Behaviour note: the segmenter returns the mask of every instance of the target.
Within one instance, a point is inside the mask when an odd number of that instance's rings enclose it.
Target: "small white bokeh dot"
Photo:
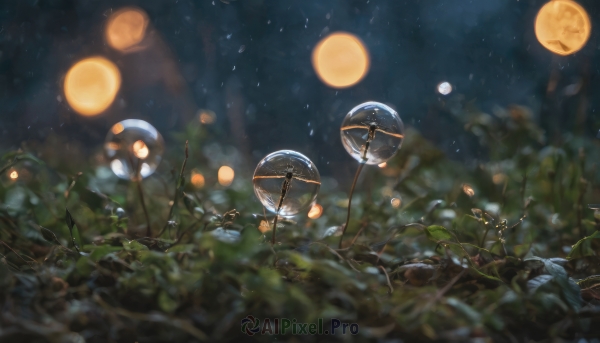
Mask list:
[[[438,92],[443,95],[447,95],[451,93],[452,91],[452,85],[448,82],[444,81],[444,82],[439,83],[437,87]]]

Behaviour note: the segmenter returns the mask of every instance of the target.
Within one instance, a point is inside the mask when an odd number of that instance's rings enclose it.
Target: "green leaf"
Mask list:
[[[481,315],[471,307],[458,299],[453,297],[450,297],[445,300],[447,304],[453,307],[467,318],[468,318],[471,324],[479,323],[481,320]]]
[[[545,269],[551,277],[554,282],[559,285],[562,294],[568,305],[576,311],[579,311],[582,305],[581,291],[579,286],[573,279],[569,277],[564,267],[550,260],[534,256],[525,260],[529,262],[534,261],[542,262]],[[563,259],[556,259],[557,262],[563,262]]]
[[[97,262],[107,255],[111,253],[121,251],[122,249],[121,247],[115,246],[106,245],[102,245],[93,250],[89,257],[92,261]]]
[[[180,175],[179,179],[178,177],[177,188],[180,192],[184,190],[183,189],[186,183],[185,177],[184,175]]]
[[[571,251],[567,257],[567,259],[572,259],[581,258],[587,256],[594,256],[595,254],[594,250],[592,249],[591,244],[593,239],[600,239],[600,231],[596,231],[591,235],[584,238],[580,240],[573,246]]]
[[[545,274],[541,275],[539,275],[534,278],[527,281],[527,287],[530,293],[535,293],[537,290],[539,288],[551,281],[553,278],[553,276]]]
[[[53,243],[57,245],[62,245],[55,234],[50,230],[41,226],[40,225],[40,230],[42,235],[45,240],[51,243]]]
[[[73,246],[74,246],[78,253],[80,251],[76,241],[75,236],[73,232],[74,231],[75,223],[68,209],[64,209],[66,210],[66,222],[69,229],[70,234]],[[78,234],[77,232],[77,236],[79,236]]]
[[[521,257],[525,256],[530,250],[531,248],[531,244],[523,244],[519,245],[515,245],[513,248],[513,250],[516,256]]]
[[[581,290],[579,286],[572,278],[568,278],[568,282],[566,286],[562,290],[563,295],[569,304],[574,310],[578,311],[581,309],[582,303]]]
[[[581,308],[582,299],[581,298],[581,291],[579,287],[567,274],[565,269],[561,266],[549,260],[544,260],[545,269],[549,272],[548,273],[554,277],[554,281],[560,286],[562,294],[567,302],[571,307],[577,311]]]
[[[577,284],[581,287],[586,288],[596,284],[600,283],[600,275],[593,275],[578,281]]]
[[[445,228],[441,226],[436,225],[432,225],[432,226],[427,227],[425,231],[426,234],[429,239],[435,242],[444,241],[448,241],[453,240],[453,237],[451,233]]]
[[[30,153],[25,153],[17,151],[13,151],[3,155],[0,159],[2,161],[11,159],[15,161],[26,160],[30,160],[39,164],[43,164],[44,162]]]
[[[195,213],[199,213],[203,215],[204,211],[199,206],[193,197],[189,195],[184,193],[183,197],[183,201],[185,206],[189,213],[193,216],[195,216]]]
[[[134,240],[130,241],[124,241],[122,244],[125,250],[128,251],[141,251],[150,250],[146,246]]]
[[[89,258],[85,256],[81,256],[77,261],[75,266],[77,271],[81,276],[86,277],[90,275],[94,269],[94,265],[90,260]]]
[[[44,162],[38,158],[33,155],[29,153],[24,153],[15,157],[16,160],[29,160],[39,164],[44,164]]]
[[[161,309],[166,312],[168,313],[172,313],[177,309],[178,305],[178,303],[172,298],[169,295],[166,291],[162,290],[159,294],[158,299],[158,303]]]

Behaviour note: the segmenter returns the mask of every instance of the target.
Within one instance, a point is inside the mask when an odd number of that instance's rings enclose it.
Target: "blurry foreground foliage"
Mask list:
[[[586,205],[598,196],[598,142],[565,134],[559,147],[548,145],[527,109],[515,106],[490,115],[466,108],[457,117],[487,151],[489,161],[466,166],[446,159],[442,153],[412,130],[399,153],[385,169],[367,168],[359,183],[350,224],[342,249],[336,249],[339,237],[334,235],[345,218],[346,190],[324,185],[318,200],[325,210],[321,219],[280,220],[276,247],[271,248],[262,211],[254,199],[250,179],[237,178],[236,187],[222,188],[207,176],[205,188],[195,189],[188,179],[195,162],[205,158],[192,151],[183,179],[179,178],[185,139],[200,147],[205,137],[203,131],[193,127],[175,137],[182,143],[164,162],[173,173],[159,173],[143,181],[154,237],[140,237],[146,227],[134,185],[116,179],[106,167],[89,168],[103,158],[57,148],[58,141],[9,153],[2,158],[0,225],[0,342],[161,342],[232,341],[249,338],[240,331],[240,321],[249,314],[257,318],[294,318],[299,322],[311,323],[332,318],[360,324],[358,336],[329,336],[329,340],[463,341],[474,338],[485,338],[500,342],[537,341],[557,337],[573,340],[600,336],[600,216]],[[314,336],[294,336],[295,341],[316,341]],[[252,340],[271,341],[275,337],[256,335]],[[13,169],[20,174],[16,182],[8,176]],[[399,208],[392,206],[391,198],[402,200]]]

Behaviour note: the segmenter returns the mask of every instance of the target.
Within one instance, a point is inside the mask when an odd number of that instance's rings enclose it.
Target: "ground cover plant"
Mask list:
[[[202,189],[191,183],[190,171],[207,159],[198,148],[208,141],[205,128],[193,125],[171,138],[178,143],[165,156],[166,167],[143,183],[152,236],[146,236],[146,221],[135,185],[115,179],[98,154],[86,157],[72,149],[67,155],[68,142],[52,136],[44,143],[26,142],[20,150],[3,155],[0,194],[0,342],[175,342],[271,340],[316,341],[323,338],[304,334],[273,335],[242,331],[242,320],[251,316],[264,324],[266,318],[287,318],[298,323],[319,323],[330,328],[333,320],[358,324],[358,334],[330,333],[326,340],[386,341],[464,341],[477,338],[502,342],[591,339],[600,336],[599,212],[589,205],[598,197],[598,141],[569,133],[551,144],[525,107],[512,106],[487,115],[466,105],[453,114],[484,153],[475,164],[453,162],[415,130],[408,130],[401,151],[383,168],[366,168],[352,202],[353,212],[342,246],[338,249],[339,233],[346,218],[347,190],[331,190],[324,184],[318,199],[324,210],[319,219],[279,219],[276,244],[270,245],[271,216],[267,217],[254,197],[250,178],[237,180],[237,187],[214,186],[209,178]],[[9,175],[18,171],[16,181]]]

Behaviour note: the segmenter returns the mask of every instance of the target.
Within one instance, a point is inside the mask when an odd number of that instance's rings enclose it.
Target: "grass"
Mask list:
[[[479,141],[488,158],[470,166],[451,161],[415,131],[409,131],[401,151],[384,169],[367,167],[357,189],[343,248],[338,248],[339,236],[324,234],[328,228],[342,226],[347,214],[347,190],[335,189],[323,192],[318,198],[325,211],[319,219],[282,220],[278,225],[276,245],[271,246],[260,206],[254,200],[250,180],[238,179],[232,187],[207,186],[199,190],[187,181],[185,140],[190,140],[190,146],[202,146],[207,134],[200,128],[189,128],[174,138],[182,143],[178,151],[171,151],[161,171],[142,183],[152,236],[145,234],[147,225],[135,184],[115,180],[102,165],[62,154],[64,143],[55,137],[41,145],[30,144],[3,156],[0,219],[0,342],[118,342],[273,341],[275,336],[257,334],[249,338],[241,329],[242,320],[250,314],[264,323],[264,318],[293,318],[298,323],[318,323],[321,317],[326,328],[334,321],[358,324],[358,335],[330,335],[327,340],[381,341],[399,339],[406,341],[462,341],[478,338],[501,342],[571,340],[600,336],[599,214],[586,206],[598,193],[597,177],[598,143],[583,137],[565,135],[560,146],[546,144],[544,133],[532,122],[525,108],[515,107],[491,116],[474,110],[459,116],[469,134]],[[288,333],[276,339],[314,342],[316,337]],[[201,152],[190,151],[189,168],[200,168]],[[20,173],[16,182],[6,177],[12,169]],[[403,199],[399,209],[390,204],[391,197]]]

